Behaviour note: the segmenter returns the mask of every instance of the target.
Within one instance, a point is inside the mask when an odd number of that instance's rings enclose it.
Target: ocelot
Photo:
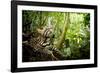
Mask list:
[[[36,30],[39,31],[36,33],[39,33],[38,36],[35,36],[31,37],[28,43],[32,48],[33,51],[32,56],[37,56],[35,57],[40,59],[38,60],[35,61],[46,60],[57,60],[57,58],[53,55],[52,51],[49,50],[52,49],[52,44],[51,40],[53,40],[51,38],[53,37],[52,32],[52,28],[47,27],[49,28],[40,29]],[[31,52],[32,52],[32,51],[31,50]]]
[[[31,44],[32,46],[35,50],[41,49],[44,49],[45,47],[50,45],[51,43],[51,39],[50,39],[52,36],[52,28],[43,28],[45,29],[40,29],[42,30],[38,29],[38,34],[39,32],[38,36],[35,37],[31,37],[31,38],[29,42],[30,46]]]

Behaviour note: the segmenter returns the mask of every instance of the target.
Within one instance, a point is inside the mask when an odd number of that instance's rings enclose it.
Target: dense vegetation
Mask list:
[[[35,33],[39,33],[35,30],[42,28],[46,28],[46,26],[48,27],[52,27],[52,33],[53,37],[48,40],[52,43],[52,47],[50,48],[55,48],[63,55],[64,55],[65,58],[61,59],[64,60],[69,60],[73,59],[71,60],[80,59],[89,59],[90,57],[90,14],[88,13],[80,13],[64,12],[55,12],[39,11],[25,11],[25,9],[22,13],[23,25],[23,29],[22,31],[24,34],[29,36],[30,33],[35,36],[37,34],[33,34],[33,32]],[[32,55],[33,56],[29,57],[31,55],[28,55],[28,51],[26,50],[25,52],[25,48],[29,49],[31,47],[23,47],[23,61],[41,61],[40,56],[36,56]],[[26,41],[28,41],[28,39],[25,39],[24,35],[23,38],[23,42]],[[54,51],[52,50],[51,50],[47,48],[45,48],[51,51],[52,52]],[[51,53],[56,57],[55,53]],[[27,60],[27,58],[31,58],[31,60]],[[57,61],[58,60],[62,60],[58,57]],[[45,58],[45,56],[41,57],[44,58]],[[49,59],[44,59],[47,60]],[[34,38],[33,36],[32,38]],[[32,49],[31,51],[33,51]],[[43,58],[42,60],[44,60]]]

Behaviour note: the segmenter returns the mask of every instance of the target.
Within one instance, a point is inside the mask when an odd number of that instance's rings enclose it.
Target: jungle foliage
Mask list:
[[[52,47],[55,48],[61,52],[66,58],[62,59],[65,60],[65,59],[67,60],[84,59],[89,59],[90,57],[90,14],[88,13],[66,12],[56,12],[40,11],[31,11],[23,10],[22,13],[22,17],[23,23],[22,21],[23,27],[22,31],[24,34],[28,34],[32,32],[38,33],[37,32],[36,30],[39,28],[45,28],[45,26],[52,27],[52,35],[55,35],[51,38],[50,42],[52,39]],[[25,58],[27,57],[25,57],[27,53],[26,51],[25,53],[23,53],[23,61],[25,61],[24,57]],[[38,56],[36,57],[32,57],[33,61],[38,61],[35,59],[34,58],[40,57]],[[23,46],[23,50],[24,52],[24,48]],[[58,60],[60,60],[59,57]],[[55,54],[54,56],[56,57]],[[27,48],[29,48],[28,46]],[[23,38],[24,40],[24,37]]]

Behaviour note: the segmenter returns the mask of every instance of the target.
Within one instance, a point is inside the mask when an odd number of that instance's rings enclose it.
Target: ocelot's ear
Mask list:
[[[42,35],[44,31],[45,30],[37,28],[37,32]]]

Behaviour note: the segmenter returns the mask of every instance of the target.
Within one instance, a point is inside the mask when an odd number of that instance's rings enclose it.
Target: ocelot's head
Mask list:
[[[40,33],[43,37],[50,38],[52,36],[53,32],[53,28],[51,27],[46,26],[38,29],[37,28],[38,33]]]

